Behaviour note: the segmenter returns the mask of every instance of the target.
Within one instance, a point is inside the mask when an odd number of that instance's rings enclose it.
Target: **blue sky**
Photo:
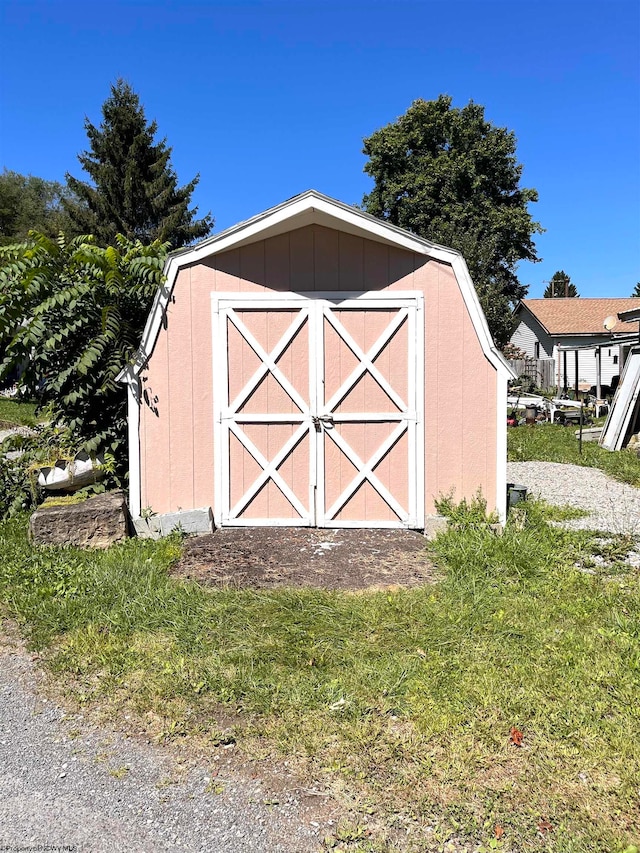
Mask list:
[[[524,185],[538,189],[541,200],[530,209],[546,231],[536,239],[542,263],[520,265],[519,276],[538,297],[554,271],[564,268],[583,296],[628,296],[640,277],[640,3],[636,0],[543,0],[416,2],[409,0],[246,2],[66,2],[62,0],[0,0],[0,167],[62,181],[66,172],[85,178],[75,156],[88,146],[83,124],[86,116],[96,125],[111,83],[121,76],[129,81],[173,150],[173,163],[182,184],[200,172],[194,203],[215,215],[217,232],[311,187],[350,203],[359,203],[372,184],[363,171],[362,138],[405,112],[413,100],[449,94],[457,107],[473,100],[485,106],[487,119],[516,132]]]

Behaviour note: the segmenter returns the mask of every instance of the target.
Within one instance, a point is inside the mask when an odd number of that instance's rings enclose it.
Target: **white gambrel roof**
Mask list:
[[[313,190],[309,190],[250,219],[236,225],[193,246],[170,254],[164,266],[165,281],[156,294],[142,337],[141,344],[132,362],[117,376],[120,381],[135,383],[139,374],[146,364],[154,348],[179,270],[217,254],[276,236],[301,227],[316,224],[419,254],[450,264],[454,271],[477,335],[485,355],[494,367],[509,378],[514,376],[510,367],[494,344],[465,261],[460,253],[418,237],[405,230],[389,224],[357,209]]]

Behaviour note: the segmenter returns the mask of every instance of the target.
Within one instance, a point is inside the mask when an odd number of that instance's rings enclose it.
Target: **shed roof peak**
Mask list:
[[[152,351],[180,268],[204,261],[213,255],[259,242],[310,225],[319,225],[425,256],[450,264],[454,268],[464,299],[485,354],[491,363],[506,375],[511,376],[512,372],[493,342],[465,261],[458,251],[436,244],[377,218],[355,207],[323,194],[314,189],[310,189],[193,246],[169,254],[164,269],[166,282],[158,291],[144,330],[140,347],[130,365],[122,370],[118,378],[122,381],[134,382]]]

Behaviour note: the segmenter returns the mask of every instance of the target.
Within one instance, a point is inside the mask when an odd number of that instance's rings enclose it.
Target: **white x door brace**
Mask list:
[[[260,296],[240,294],[213,294],[216,505],[216,523],[221,526],[264,525],[339,527],[421,527],[424,486],[424,431],[422,413],[424,351],[421,294],[331,294]],[[329,326],[356,360],[355,366],[329,398],[325,400],[326,336]],[[340,311],[380,311],[393,312],[390,321],[372,345],[365,349],[351,335],[340,318]],[[376,365],[376,360],[402,328],[407,341],[407,381],[405,398]],[[407,451],[408,492],[401,500],[375,471],[379,465],[405,435]],[[273,348],[263,346],[242,317],[244,312],[289,312],[292,320]],[[390,411],[343,411],[344,400],[368,374],[390,400]],[[367,459],[346,440],[341,424],[397,424]],[[325,458],[329,440],[356,470],[328,507],[326,503]],[[259,364],[230,400],[230,378],[241,366],[229,363],[229,334],[232,328],[258,360]],[[367,483],[390,510],[391,518],[352,518],[345,511],[354,495]],[[277,382],[286,397],[290,411],[250,412],[247,405],[268,375]],[[307,337],[308,387],[298,389],[283,368],[283,357],[301,334]],[[287,517],[260,517],[251,512],[251,505],[269,483],[277,488],[291,509]],[[291,434],[268,459],[247,433],[248,425],[266,430],[277,425],[290,425]],[[259,472],[251,482],[234,483],[230,460],[232,436]],[[300,494],[283,475],[281,466],[295,458],[295,465],[308,466],[308,494]]]

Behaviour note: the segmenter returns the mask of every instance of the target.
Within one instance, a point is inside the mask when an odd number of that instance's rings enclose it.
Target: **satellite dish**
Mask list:
[[[604,330],[611,331],[617,325],[618,319],[616,315],[611,315],[606,317],[603,323]]]

